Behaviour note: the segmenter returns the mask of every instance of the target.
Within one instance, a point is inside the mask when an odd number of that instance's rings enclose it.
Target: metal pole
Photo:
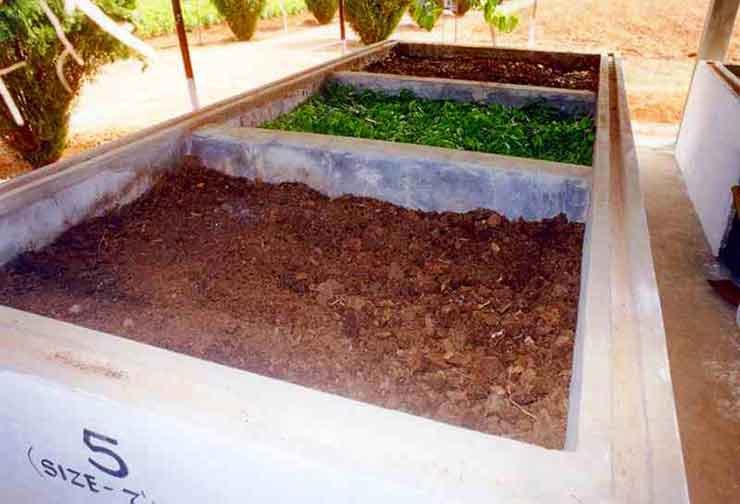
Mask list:
[[[287,12],[285,8],[284,0],[280,0],[280,6],[284,33],[288,34],[288,27]]]
[[[344,4],[344,0],[339,0],[339,14],[340,32],[340,36],[342,43],[342,50],[346,49],[346,40],[345,23]]]
[[[533,48],[536,43],[536,22],[537,4],[537,0],[534,1],[529,27],[529,31],[528,44],[529,48]]]
[[[194,78],[187,37],[184,25],[180,0],[172,0],[172,8],[178,36],[179,45],[181,52],[191,103],[194,111],[200,109]]]

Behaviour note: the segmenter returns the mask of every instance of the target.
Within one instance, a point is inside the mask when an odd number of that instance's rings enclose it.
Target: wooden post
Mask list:
[[[344,45],[346,39],[345,26],[344,2],[344,0],[339,0],[339,13],[340,33],[340,37]]]
[[[180,47],[191,103],[194,111],[200,109],[194,78],[187,37],[184,24],[180,0],[172,0],[172,8],[178,36],[179,47]]]

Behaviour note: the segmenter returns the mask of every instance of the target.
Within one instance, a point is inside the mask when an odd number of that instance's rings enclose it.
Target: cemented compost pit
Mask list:
[[[179,170],[166,173],[148,193],[133,203],[71,228],[52,244],[36,252],[26,252],[0,270],[0,304],[119,335],[186,354],[363,401],[492,434],[501,435],[552,448],[563,448],[580,280],[580,267],[584,225],[558,217],[537,222],[511,221],[490,210],[436,213],[407,209],[378,200],[345,195],[333,200],[302,184],[290,183],[275,185],[226,176],[203,168],[190,158]]]
[[[508,56],[505,49],[490,57],[470,54],[458,54],[448,48],[448,54],[440,51],[438,55],[425,53],[417,49],[418,53],[410,52],[408,48],[401,46],[392,49],[386,57],[367,66],[364,71],[368,72],[404,75],[514,84],[581,90],[597,91],[599,80],[599,58],[573,58],[566,60],[548,56],[541,53],[531,53],[531,57],[526,57],[523,51]]]

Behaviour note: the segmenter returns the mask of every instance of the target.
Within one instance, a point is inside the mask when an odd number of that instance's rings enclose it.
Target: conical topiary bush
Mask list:
[[[347,20],[352,28],[360,37],[363,43],[370,44],[387,39],[393,32],[402,18],[404,12],[408,6],[410,0],[345,0]]]
[[[304,0],[309,10],[320,24],[328,24],[332,20],[338,9],[339,4],[337,0]]]
[[[250,40],[256,31],[257,23],[266,5],[266,0],[212,0],[217,9],[224,18],[237,39],[243,41]]]

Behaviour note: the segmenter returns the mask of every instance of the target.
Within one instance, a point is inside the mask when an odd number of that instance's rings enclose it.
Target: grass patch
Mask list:
[[[595,129],[592,117],[562,118],[556,110],[542,103],[536,103],[520,108],[461,102],[424,100],[405,90],[397,98],[372,91],[359,91],[347,86],[329,85],[323,93],[312,98],[294,110],[262,125],[262,128],[309,132],[443,147],[455,149],[499,154],[586,165],[592,164]]]
[[[167,34],[175,31],[174,21],[172,13],[171,0],[138,0],[134,21],[137,35],[144,38]],[[210,0],[183,0],[182,5],[184,22],[188,31],[200,27],[205,28],[225,21]],[[266,19],[281,16],[280,0],[269,0],[260,19]],[[299,14],[307,9],[304,0],[284,0],[287,15]]]

